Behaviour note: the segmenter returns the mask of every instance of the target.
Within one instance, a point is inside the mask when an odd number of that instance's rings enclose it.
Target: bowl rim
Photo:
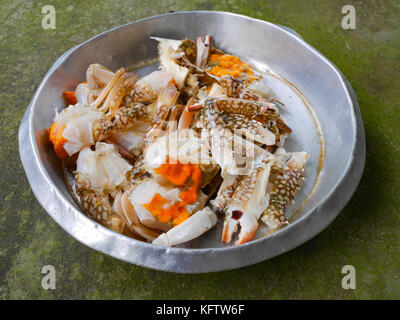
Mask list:
[[[306,42],[293,29],[266,21],[234,13],[222,11],[181,11],[144,18],[115,27],[94,36],[68,50],[59,57],[45,75],[31,100],[21,123],[19,133],[19,143],[20,157],[32,189],[37,199],[48,214],[68,233],[79,241],[99,251],[128,262],[158,270],[173,271],[143,264],[138,261],[134,261],[113,253],[107,252],[89,245],[71,230],[57,220],[50,207],[38,192],[32,182],[32,177],[29,171],[33,165],[47,183],[52,186],[57,196],[63,200],[63,205],[68,204],[71,210],[78,211],[82,219],[86,219],[92,223],[97,224],[99,229],[108,236],[120,237],[128,239],[137,246],[175,253],[183,253],[191,254],[212,252],[228,252],[242,250],[280,236],[285,233],[290,232],[294,227],[299,228],[313,217],[313,212],[323,207],[338,191],[343,184],[345,179],[354,168],[354,161],[358,160],[357,172],[350,182],[351,186],[343,205],[339,205],[334,208],[335,213],[330,215],[329,219],[322,220],[321,227],[302,238],[293,246],[265,259],[268,259],[291,250],[313,238],[330,225],[344,207],[355,191],[361,178],[365,163],[365,135],[360,112],[356,96],[350,84],[338,68],[318,51]],[[51,76],[63,62],[67,60],[73,52],[89,43],[117,30],[139,23],[159,19],[164,17],[186,14],[207,14],[228,15],[259,22],[280,30],[298,42],[305,48],[328,65],[337,76],[346,94],[347,101],[351,107],[351,120],[353,124],[351,154],[346,165],[331,190],[318,202],[300,217],[284,228],[270,235],[253,240],[239,246],[231,246],[216,248],[188,248],[164,247],[144,242],[119,234],[100,225],[75,208],[60,190],[53,185],[52,179],[48,174],[39,157],[32,124],[33,112],[43,87]],[[34,155],[30,158],[26,156],[26,150],[22,150],[27,144],[23,138],[27,133],[29,137],[29,147]],[[238,267],[246,266],[257,262],[241,263]],[[222,267],[217,270],[232,269]],[[178,270],[174,272],[191,273]],[[217,271],[215,267],[210,271]]]

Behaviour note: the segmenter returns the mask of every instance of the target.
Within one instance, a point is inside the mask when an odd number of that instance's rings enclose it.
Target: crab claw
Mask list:
[[[267,186],[271,168],[271,162],[268,156],[258,163],[254,170],[240,182],[225,210],[226,214],[222,236],[222,241],[228,243],[231,241],[233,234],[237,229],[240,224],[240,231],[238,239],[235,244],[239,245],[252,240],[258,228],[258,219],[267,207],[269,202],[269,197],[267,191]]]
[[[215,225],[217,221],[217,217],[213,211],[210,208],[206,207],[205,208],[197,212],[190,217],[186,220],[175,227],[171,229],[167,232],[162,234],[151,243],[162,246],[173,246],[187,242],[196,238],[204,233],[210,229]]]

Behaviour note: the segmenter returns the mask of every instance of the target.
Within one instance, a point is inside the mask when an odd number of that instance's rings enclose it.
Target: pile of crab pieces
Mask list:
[[[153,38],[158,42],[160,69],[140,78],[122,68],[114,72],[98,64],[89,65],[86,74],[86,81],[79,84],[74,91],[66,91],[63,95],[69,105],[56,116],[47,133],[57,156],[65,162],[75,178],[74,190],[85,213],[94,220],[108,228],[136,239],[164,246],[175,246],[197,238],[216,225],[223,218],[222,242],[230,243],[238,230],[236,246],[254,239],[260,221],[274,231],[288,224],[285,214],[287,208],[293,203],[296,193],[301,187],[308,154],[304,152],[286,152],[284,148],[285,138],[292,132],[281,116],[269,88],[261,82],[261,77],[239,58],[225,53],[213,47],[211,36],[197,37],[197,42],[188,39],[180,40]]]

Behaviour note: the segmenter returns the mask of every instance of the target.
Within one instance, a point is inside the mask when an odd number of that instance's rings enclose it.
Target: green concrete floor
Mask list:
[[[236,299],[400,299],[400,136],[399,132],[400,120],[399,98],[400,94],[400,1],[389,0],[385,1],[244,1],[240,0],[186,1],[60,1],[24,1],[2,0],[0,4],[0,166],[0,298],[5,299],[211,299],[219,298]],[[291,27],[338,66],[348,78],[358,97],[366,131],[367,147],[366,170],[356,194],[334,222],[320,235],[298,248],[274,259],[238,270],[202,275],[183,275],[159,272],[128,264],[97,252],[79,243],[60,228],[43,210],[32,193],[19,159],[17,136],[20,121],[35,90],[46,72],[61,54],[75,45],[113,27],[142,18],[158,14],[183,10],[221,10],[239,13]],[[355,5],[357,16],[357,30],[341,29],[341,8],[348,3]],[[57,272],[57,289],[46,291],[41,286],[41,267],[47,264],[53,265]],[[341,288],[342,266],[352,264],[357,271],[357,289],[345,290]],[[41,29],[42,6],[52,3],[56,9],[56,30]]]

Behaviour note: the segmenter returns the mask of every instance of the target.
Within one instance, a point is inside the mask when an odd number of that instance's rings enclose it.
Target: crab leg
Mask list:
[[[197,40],[197,49],[196,62],[196,66],[201,69],[202,69],[206,66],[208,58],[210,53],[211,45],[211,37],[212,36],[208,35],[204,37],[198,37]]]
[[[107,112],[114,113],[119,107],[123,98],[128,90],[128,87],[132,87],[136,81],[137,76],[135,75],[132,79],[128,73],[124,73],[115,83],[102,106],[98,109],[104,113]]]
[[[80,201],[83,208],[90,218],[96,221],[106,227],[120,234],[127,234],[135,238],[143,240],[143,238],[151,241],[158,237],[159,233],[144,227],[144,226],[132,224],[133,225],[128,225],[124,218],[109,205],[108,195],[101,193],[100,194],[93,191],[80,188],[77,192]]]
[[[270,201],[269,205],[262,215],[261,220],[272,229],[278,229],[288,224],[287,220],[285,216],[285,211],[288,206],[293,203],[294,197],[296,193],[300,188],[300,183],[303,179],[304,167],[308,158],[308,154],[305,152],[293,152],[289,160],[286,164],[287,168],[283,170],[279,170],[277,174],[274,175],[269,184]]]
[[[237,98],[241,99],[248,100],[263,102],[267,103],[267,101],[262,97],[246,87],[243,82],[242,80],[234,78],[235,77],[229,76],[224,76],[219,79],[220,86],[221,85],[225,90],[226,88],[227,96],[230,97]]]
[[[185,107],[186,106],[180,105],[174,105],[171,109],[171,114],[168,120],[167,128],[166,132],[170,133],[178,129],[178,120],[180,117],[180,115]]]
[[[143,152],[136,160],[134,164],[130,173],[128,181],[128,185],[131,186],[139,182],[144,176],[148,175],[148,173],[145,168],[144,165],[144,159]]]
[[[235,119],[244,125],[244,134],[248,133],[250,138],[257,140],[261,139],[259,142],[267,144],[271,143],[273,138],[271,133],[266,131],[265,125],[273,125],[279,130],[277,139],[279,142],[279,135],[283,136],[291,133],[291,129],[286,124],[280,115],[275,104],[263,101],[256,101],[233,98],[219,96],[206,99],[206,105],[210,104],[219,111],[229,115],[227,119]],[[260,135],[252,135],[248,130],[250,127],[259,131],[261,130]],[[251,120],[249,123],[241,119],[247,118]],[[260,122],[261,126],[255,123]],[[261,136],[265,135],[262,139]],[[264,126],[265,130],[262,129]]]
[[[255,141],[268,145],[275,145],[275,135],[261,124],[260,122],[253,119],[249,119],[243,115],[237,114],[222,114],[220,118],[223,122],[223,126],[228,129],[239,135],[243,134],[247,137]]]
[[[123,233],[126,226],[125,222],[117,215],[114,214],[108,199],[108,195],[101,193],[97,193],[91,190],[88,190],[78,187],[76,192],[82,206],[86,213],[94,220],[116,232]]]
[[[117,110],[114,115],[106,115],[92,124],[92,128],[94,141],[99,141],[104,139],[113,133],[121,131],[128,128],[134,124],[138,120],[145,120],[146,122],[148,116],[146,108],[143,104],[138,104],[131,107],[124,107]]]
[[[187,242],[196,238],[203,234],[210,229],[215,225],[217,221],[217,217],[213,211],[210,208],[206,207],[205,208],[197,212],[184,221],[167,232],[162,234],[151,243],[162,246],[173,246],[181,244]]]
[[[132,77],[122,68],[115,73],[104,67],[98,64],[91,64],[88,68],[86,74],[86,82],[82,82],[76,87],[75,94],[78,103],[85,105],[90,105],[101,110],[104,113],[111,109],[111,112],[115,111],[119,106],[126,93],[136,82],[136,76]],[[106,99],[104,103],[102,101]]]
[[[194,110],[191,110],[191,106],[192,108],[195,104],[195,100],[192,98],[190,98],[186,105],[186,106],[181,115],[178,124],[178,128],[179,130],[184,129],[188,129],[191,125],[193,121],[194,115]]]
[[[125,71],[124,68],[120,68],[122,69],[117,70],[110,81],[107,84],[104,88],[101,93],[93,103],[93,104],[97,109],[106,97],[117,81],[122,75]]]
[[[125,99],[127,104],[130,104],[140,102],[146,102],[155,101],[160,92],[162,88],[166,87],[169,82],[174,81],[173,77],[168,73],[164,71],[157,70],[142,78],[135,83],[133,89]]]
[[[212,207],[215,212],[219,213],[223,212],[223,210],[232,197],[234,192],[234,191],[238,185],[241,179],[240,176],[231,175],[227,174],[229,175],[226,175],[218,191],[217,195],[215,199],[210,201],[210,203]]]
[[[271,103],[265,102],[261,102],[249,100],[241,99],[226,97],[212,97],[214,98],[209,98],[207,102],[212,103],[219,111],[229,113],[240,114],[250,118],[260,113],[265,113],[268,109],[271,118],[279,118],[279,114],[277,109],[275,105]]]
[[[209,138],[210,142],[210,149],[213,160],[221,167],[221,174],[224,178],[226,174],[237,175],[238,171],[232,152],[231,142],[233,135],[229,130],[223,128],[218,121],[218,113],[214,109],[214,108],[207,105],[202,115],[203,119],[203,125],[205,125],[207,131],[206,134]]]
[[[155,107],[156,112],[155,116],[155,120],[149,129],[146,133],[145,141],[148,143],[155,141],[155,139],[161,135],[168,115],[171,109],[175,104],[180,94],[174,84],[170,82],[165,88],[161,89],[160,93],[157,99]]]
[[[89,190],[83,188],[77,187],[77,194],[83,207],[90,216],[97,221],[106,224],[109,220],[112,214],[112,209],[106,194],[100,192],[96,192]]]
[[[95,63],[96,64],[91,64],[88,68],[86,74],[86,78],[87,84],[89,89],[95,89],[99,88],[99,85],[107,85],[112,79],[115,73],[110,70],[99,64]]]

